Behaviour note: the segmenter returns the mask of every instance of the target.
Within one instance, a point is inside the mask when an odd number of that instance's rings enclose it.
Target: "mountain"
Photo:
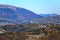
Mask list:
[[[40,16],[45,17],[57,16],[59,14],[39,14]]]
[[[40,18],[39,22],[43,24],[49,24],[47,23],[54,24],[60,24],[60,15],[56,14],[38,14],[43,18]]]
[[[60,15],[54,14],[40,14],[38,15],[31,11],[20,7],[17,7],[9,5],[1,5],[0,3],[0,25],[4,25],[8,24],[6,25],[13,24],[20,24],[33,23],[40,23],[44,24],[48,23],[46,24],[50,23],[53,24],[51,23],[55,24],[58,23],[59,25],[60,21]]]
[[[21,23],[29,21],[35,21],[32,19],[36,19],[40,18],[40,16],[31,11],[20,7],[21,8],[9,5],[0,5],[0,24],[5,23],[3,24],[7,23],[6,24],[14,23],[12,24],[17,23]]]

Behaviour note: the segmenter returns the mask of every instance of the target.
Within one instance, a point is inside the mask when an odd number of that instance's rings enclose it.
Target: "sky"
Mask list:
[[[39,14],[60,14],[60,0],[0,0],[0,4],[12,5],[15,6],[24,8],[34,12],[34,13]]]

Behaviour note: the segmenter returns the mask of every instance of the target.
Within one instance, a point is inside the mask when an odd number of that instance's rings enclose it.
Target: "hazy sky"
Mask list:
[[[0,4],[4,4],[13,5],[15,6],[24,8],[32,11],[38,14],[43,13],[44,14],[55,13],[60,14],[60,0],[0,0]]]

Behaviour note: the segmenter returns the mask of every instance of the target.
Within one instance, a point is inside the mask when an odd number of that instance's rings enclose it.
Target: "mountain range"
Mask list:
[[[53,13],[51,14],[39,14],[40,16],[45,17],[57,16],[59,14],[55,13],[56,14]]]
[[[26,9],[13,6],[9,5],[0,5],[0,24],[3,24],[1,23],[6,24],[10,24],[19,23],[23,23],[29,21],[33,21],[33,19],[37,19],[41,17],[40,16],[31,11]]]
[[[44,24],[48,23],[55,24],[60,24],[60,15],[56,14],[52,14],[54,13],[50,14],[38,14],[43,18],[40,18],[40,23],[44,23]]]
[[[49,23],[56,24],[60,24],[60,15],[54,14],[40,14],[38,15],[31,11],[24,8],[12,6],[10,5],[0,5],[0,25],[13,24],[22,24],[26,23],[24,24],[29,23],[40,23],[44,24]]]

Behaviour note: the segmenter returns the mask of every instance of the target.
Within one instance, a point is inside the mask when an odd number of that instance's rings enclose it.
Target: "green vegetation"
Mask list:
[[[32,35],[33,37],[32,36],[31,40],[35,40],[33,39],[38,40],[60,40],[60,25],[55,24],[54,26],[54,24],[48,25],[45,27],[40,28],[36,28],[34,27],[38,27],[39,24],[34,24],[36,25],[32,24],[26,24],[22,25],[10,25],[6,26],[6,27],[11,28],[9,27],[14,27],[21,28],[19,27],[30,28],[30,30],[28,31],[20,32],[8,31],[6,33],[0,34],[0,40],[30,40],[29,38],[31,37],[28,35]],[[35,36],[36,34],[38,37],[39,38],[35,37]],[[29,29],[25,29],[27,30]],[[33,27],[33,28],[32,29],[32,27]],[[40,35],[40,36],[39,37],[39,35]],[[4,27],[5,27],[5,26],[4,26]]]

